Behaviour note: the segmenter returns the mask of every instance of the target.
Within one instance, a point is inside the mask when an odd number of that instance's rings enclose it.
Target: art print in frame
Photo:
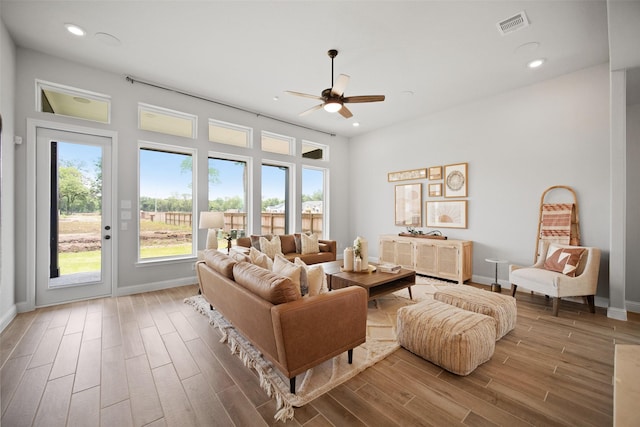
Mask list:
[[[442,178],[442,166],[437,166],[433,167],[429,167],[428,170],[428,179],[431,180],[441,180]]]
[[[429,183],[428,186],[428,196],[431,197],[441,197],[442,195],[442,183]]]
[[[460,163],[458,164],[444,165],[444,197],[451,198],[467,197],[468,178],[467,175],[467,163]]]
[[[404,184],[404,185],[395,185],[395,225],[405,227],[422,227],[422,184]]]
[[[425,167],[420,169],[416,169],[403,171],[393,172],[388,173],[388,182],[394,182],[398,181],[409,180],[426,179],[427,175],[427,171]]]
[[[426,201],[426,227],[447,228],[456,228],[467,229],[467,200],[457,200],[453,201]]]

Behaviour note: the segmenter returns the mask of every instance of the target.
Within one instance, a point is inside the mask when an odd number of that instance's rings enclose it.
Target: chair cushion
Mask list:
[[[559,247],[553,244],[549,247],[544,264],[544,269],[562,273],[570,277],[575,277],[582,258],[587,251],[583,248],[578,247],[574,248]]]

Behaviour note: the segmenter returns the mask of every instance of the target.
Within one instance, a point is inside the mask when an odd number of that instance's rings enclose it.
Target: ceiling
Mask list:
[[[486,1],[60,1],[1,0],[0,15],[17,46],[32,49],[123,75],[128,75],[327,132],[350,137],[464,103],[609,61],[606,2],[582,0]],[[286,94],[286,90],[317,94],[331,86],[331,63],[326,51],[330,49],[340,50],[335,60],[335,74],[348,74],[351,78],[344,96],[386,94],[385,102],[348,105],[354,116],[350,119],[320,110],[301,118],[298,114],[319,102]],[[531,24],[506,36],[499,33],[496,24],[524,10]],[[74,23],[88,31],[84,38],[74,37],[65,30],[64,23]],[[547,58],[543,66],[534,70],[525,67],[529,59]]]

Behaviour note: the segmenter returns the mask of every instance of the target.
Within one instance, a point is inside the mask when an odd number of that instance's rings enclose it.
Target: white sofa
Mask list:
[[[518,287],[524,288],[531,291],[540,293],[553,298],[553,315],[558,316],[560,298],[580,296],[585,297],[591,313],[595,313],[594,297],[596,293],[600,263],[601,252],[598,248],[544,243],[542,248],[541,255],[534,266],[524,267],[510,264],[509,280],[512,287],[512,295],[514,296]],[[587,251],[581,258],[574,278],[560,272],[551,271],[543,268],[547,257],[547,252],[551,252],[558,248],[583,248]]]

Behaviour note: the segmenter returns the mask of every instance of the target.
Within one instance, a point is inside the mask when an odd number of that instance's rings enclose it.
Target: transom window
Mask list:
[[[211,119],[209,119],[209,126],[208,130],[209,134],[209,141],[242,147],[249,147],[251,144],[253,130],[251,128],[224,122]]]
[[[280,154],[289,155],[293,155],[293,147],[295,142],[295,138],[277,134],[265,131],[262,131],[261,138],[261,147],[263,151]]]
[[[110,96],[71,87],[43,81],[36,79],[36,110],[42,112],[88,120],[104,123],[110,123],[110,112],[111,100]]]
[[[140,129],[150,131],[171,135],[195,139],[197,126],[197,116],[190,114],[147,104],[138,103],[138,125]]]
[[[302,145],[301,153],[303,158],[321,160],[328,161],[328,146],[309,141],[303,140]]]

